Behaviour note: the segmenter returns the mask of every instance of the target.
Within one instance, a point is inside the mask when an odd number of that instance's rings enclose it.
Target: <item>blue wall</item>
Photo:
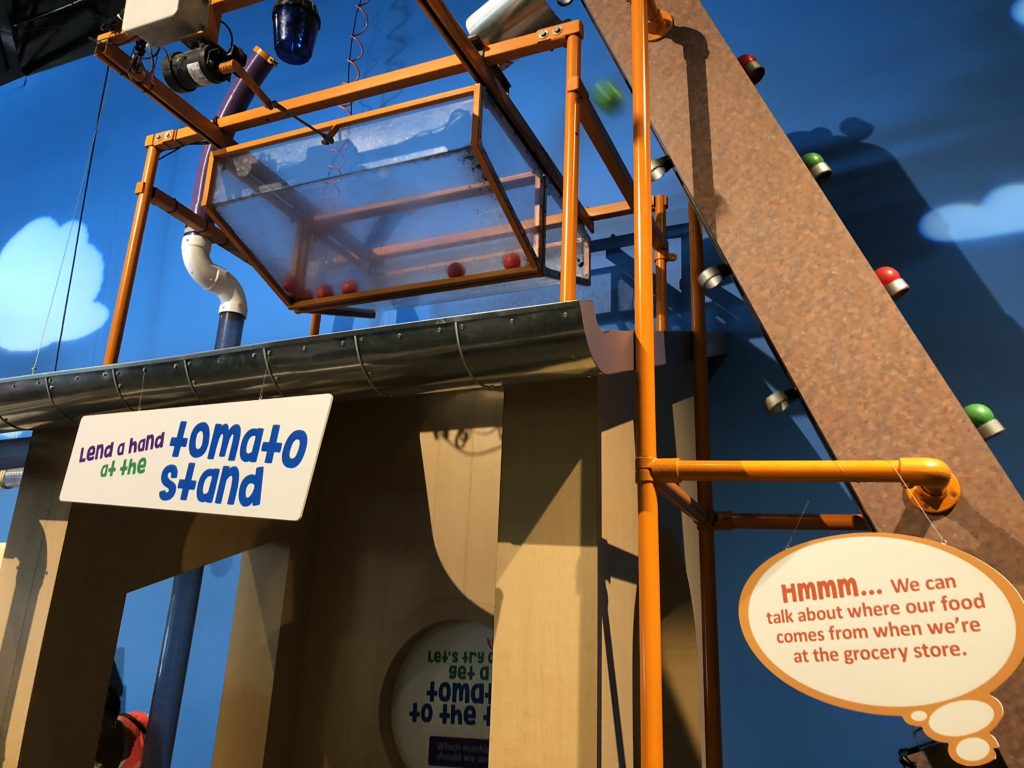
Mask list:
[[[1024,383],[1024,141],[1024,91],[1019,87],[1024,1],[815,3],[808,0],[709,0],[708,9],[737,53],[755,52],[769,72],[758,89],[800,152],[821,151],[836,173],[823,189],[873,265],[899,268],[913,288],[899,306],[960,400],[989,404],[1009,430],[989,443],[1019,490],[1024,487],[1024,433],[1018,416]],[[0,307],[0,376],[97,364],[102,357],[143,156],[143,137],[174,122],[118,76],[109,78],[81,230],[78,202],[104,80],[104,67],[87,60],[0,87],[0,148],[5,166],[0,223],[0,282],[9,289]],[[782,548],[805,539],[785,533],[735,532],[718,534],[726,763],[730,768],[895,765],[896,749],[913,744],[916,735],[898,720],[844,712],[792,692],[760,666],[741,639],[735,609],[742,584],[759,563]],[[714,374],[712,394],[713,451],[717,458],[774,458],[823,456],[822,446],[800,406],[773,418],[760,405],[768,390],[790,386],[736,290],[726,287],[710,296],[710,328],[731,332],[730,353]],[[121,359],[140,359],[207,348],[213,343],[217,301],[194,287],[179,263],[180,225],[154,211],[146,238]],[[237,566],[229,561],[208,569],[175,766],[207,765],[212,747]],[[448,53],[412,0],[370,2],[364,76]],[[128,596],[120,644],[124,649],[129,708],[147,709],[168,593],[164,583]],[[561,53],[518,62],[507,70],[513,96],[555,159],[561,157]],[[322,2],[323,28],[315,62],[304,68],[279,67],[266,84],[276,99],[343,81],[353,12],[351,3]],[[716,506],[738,512],[842,512],[856,509],[840,486],[716,486]],[[237,273],[246,289],[252,309],[244,340],[251,342],[303,335],[309,322],[284,310],[253,272],[221,253],[214,256]],[[631,313],[631,263],[629,246],[595,255],[595,283],[583,293],[596,301],[606,326],[627,327]],[[159,187],[187,200],[198,153],[188,148],[161,163]],[[230,17],[238,42],[270,47],[267,1]],[[499,298],[381,310],[376,322],[385,323],[494,306]],[[616,192],[586,147],[581,195],[586,204],[611,202]],[[584,39],[585,80],[621,79],[592,28]],[[688,301],[677,262],[672,268],[674,325],[686,328]],[[626,110],[605,118],[623,156],[629,158],[630,121]],[[678,181],[666,178],[655,189],[670,195],[671,220],[686,219]],[[551,287],[512,293],[515,304],[553,299]],[[222,93],[209,88],[189,98],[211,114]],[[15,493],[1,492],[0,529],[6,529]],[[602,236],[630,233],[628,219],[604,223]],[[477,3],[451,2],[456,17],[465,18]],[[585,13],[578,1],[561,12],[573,16]],[[379,97],[356,108],[379,106],[395,97]],[[70,293],[68,279],[76,239],[78,247]],[[337,320],[338,330],[370,321]]]

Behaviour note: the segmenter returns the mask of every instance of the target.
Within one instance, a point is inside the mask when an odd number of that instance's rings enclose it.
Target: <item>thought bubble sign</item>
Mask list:
[[[949,546],[898,534],[866,533],[827,537],[785,550],[763,564],[748,580],[741,596],[739,615],[744,636],[757,657],[771,672],[796,689],[821,701],[860,712],[900,716],[937,740],[948,743],[951,758],[961,765],[976,766],[993,761],[998,743],[991,733],[1004,714],[1001,703],[990,695],[1024,660],[1024,601],[1013,585],[985,562]]]

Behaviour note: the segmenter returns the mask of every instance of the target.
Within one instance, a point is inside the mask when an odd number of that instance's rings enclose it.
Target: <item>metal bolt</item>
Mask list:
[[[546,30],[541,30],[538,34],[539,39],[544,39],[548,37],[548,31]]]
[[[402,334],[403,333],[399,332],[396,335],[397,340],[402,338]]]
[[[562,30],[562,26],[557,26],[553,28],[553,33],[557,35],[557,34],[561,34]]]

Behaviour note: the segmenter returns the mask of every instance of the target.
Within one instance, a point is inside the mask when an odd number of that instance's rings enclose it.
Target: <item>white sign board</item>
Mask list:
[[[60,496],[62,501],[286,520],[301,518],[333,398],[330,394],[91,416],[82,418]]]
[[[741,597],[739,615],[745,639],[763,664],[789,685],[821,701],[862,712],[902,716],[910,724],[922,727],[932,738],[948,743],[951,757],[960,765],[977,766],[993,761],[997,742],[991,732],[1003,716],[1002,704],[989,694],[1009,677],[1024,658],[1024,601],[1011,583],[989,565],[954,548],[918,538],[893,534],[867,533],[827,537],[785,550],[762,565],[748,580]]]
[[[392,732],[396,748],[406,768],[484,768],[488,765],[493,629],[474,623],[453,621],[435,625],[422,634],[407,651],[395,676],[390,703]]]

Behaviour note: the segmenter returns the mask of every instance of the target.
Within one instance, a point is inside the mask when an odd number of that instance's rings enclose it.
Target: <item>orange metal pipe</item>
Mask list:
[[[309,336],[314,336],[319,335],[321,326],[321,314],[315,313],[311,315]]]
[[[715,513],[713,526],[717,530],[755,529],[804,530],[854,530],[867,531],[872,529],[866,516],[858,514],[806,514],[802,516],[790,515],[772,515]]]
[[[570,35],[566,41],[566,81],[563,188],[563,210],[561,252],[560,301],[573,301],[576,297],[576,268],[577,236],[579,212],[578,194],[580,113],[580,103],[581,39],[579,35]]]
[[[154,189],[159,156],[159,151],[155,145],[150,144],[147,149],[142,178],[136,189],[137,199],[117,297],[113,313],[104,360],[104,364],[112,364],[118,361],[144,233]]]
[[[675,459],[657,459],[650,465],[651,474],[655,482],[675,482],[698,479],[726,481],[772,481],[893,482],[905,481],[909,486],[920,486],[930,495],[943,495],[955,477],[949,467],[942,461],[930,458],[901,458],[894,460],[864,460],[726,461],[691,461]]]
[[[646,2],[631,2],[631,12],[633,115],[634,309],[634,360],[637,389],[636,446],[638,457],[655,457],[657,453],[655,405],[655,360],[653,310],[653,230],[650,167],[650,137],[648,37],[648,7]],[[658,497],[655,486],[638,473],[638,572],[640,660],[640,746],[641,768],[663,768],[662,660]]]
[[[655,484],[658,495],[686,514],[700,525],[706,525],[714,522],[714,515],[700,506],[686,491],[676,484]]]
[[[666,223],[666,212],[669,198],[665,195],[656,195],[654,199],[655,222],[658,234],[658,240],[655,255],[655,266],[656,270],[655,285],[656,330],[663,333],[668,330],[667,295],[667,263],[669,259],[667,239],[664,234],[667,230]]]
[[[646,0],[647,8],[648,25],[647,29],[648,33],[648,40],[653,42],[662,39],[668,34],[674,25],[674,21],[672,15],[666,11],[658,7],[656,0]]]

